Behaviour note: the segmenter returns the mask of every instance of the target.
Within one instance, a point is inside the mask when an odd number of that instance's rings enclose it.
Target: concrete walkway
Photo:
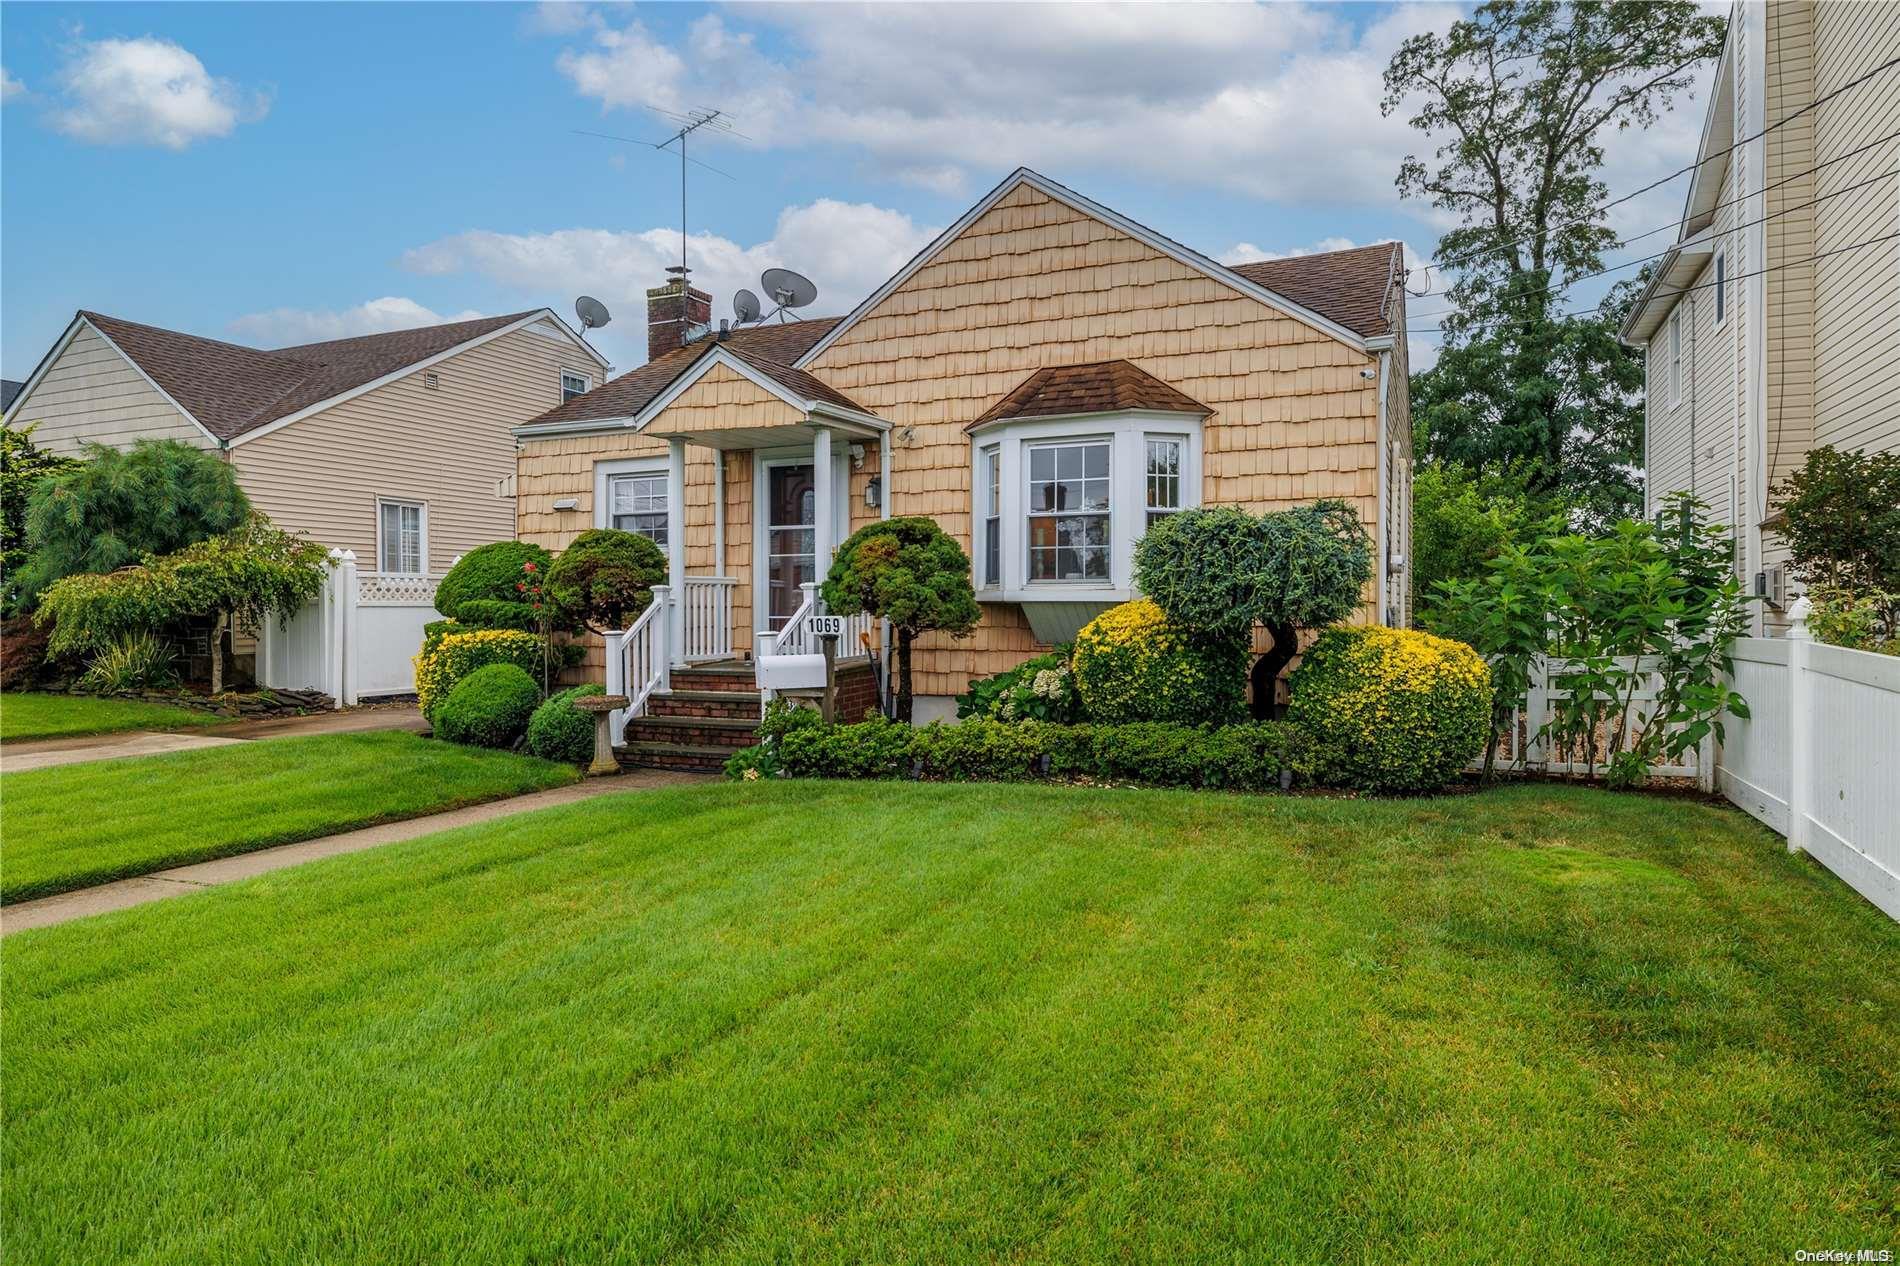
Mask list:
[[[718,781],[716,775],[657,770],[637,770],[507,799],[185,866],[0,908],[0,937],[177,896],[328,857],[357,852],[442,831],[616,793],[630,793],[659,787]]]
[[[392,730],[422,731],[429,727],[414,705],[399,707],[378,707],[234,722],[185,731],[127,731],[10,743],[0,747],[0,772],[19,772],[68,764],[207,748],[239,742],[310,735]]]

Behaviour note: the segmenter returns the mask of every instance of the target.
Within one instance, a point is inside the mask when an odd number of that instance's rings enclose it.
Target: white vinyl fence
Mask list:
[[[1514,725],[1506,727],[1496,759],[1497,770],[1528,769],[1544,773],[1582,776],[1593,772],[1580,745],[1570,749],[1556,748],[1540,737],[1545,726],[1553,720],[1561,693],[1550,684],[1567,668],[1568,660],[1540,660],[1531,676],[1524,709],[1517,711]],[[1641,663],[1635,687],[1626,698],[1628,736],[1624,744],[1625,751],[1642,727],[1643,718],[1653,712],[1660,682],[1647,663]],[[1688,749],[1672,762],[1651,766],[1651,772],[1659,777],[1692,778],[1711,790],[1714,785],[1706,773],[1713,763],[1712,742],[1705,742],[1701,747]],[[1595,773],[1602,774],[1615,720],[1614,709],[1598,729]],[[1627,668],[1632,664],[1627,657],[1620,662]],[[1481,767],[1482,756],[1473,767]]]
[[[1716,782],[1724,796],[1784,836],[1790,849],[1807,851],[1888,915],[1900,921],[1900,658],[1813,643],[1798,622],[1787,639],[1739,639],[1734,645],[1734,684],[1749,706],[1750,718],[1727,717]]]
[[[274,615],[265,620],[259,634],[257,673],[260,685],[289,689],[317,689],[331,696],[340,708],[373,697],[414,692],[413,658],[419,651],[425,625],[440,618],[433,605],[439,576],[358,573],[353,552],[333,550],[325,584],[316,599],[283,623]]]

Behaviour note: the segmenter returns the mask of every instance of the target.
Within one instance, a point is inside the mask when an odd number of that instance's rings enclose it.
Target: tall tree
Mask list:
[[[1565,490],[1614,514],[1631,502],[1641,451],[1641,364],[1615,341],[1616,325],[1634,297],[1634,286],[1615,287],[1594,312],[1565,318],[1566,279],[1599,269],[1617,239],[1604,222],[1608,190],[1599,176],[1608,136],[1652,121],[1694,82],[1697,67],[1720,54],[1725,24],[1688,0],[1558,3],[1553,0],[1491,0],[1441,34],[1427,33],[1405,40],[1385,72],[1385,113],[1413,107],[1410,124],[1440,141],[1430,160],[1408,155],[1396,181],[1403,197],[1423,199],[1458,222],[1439,241],[1436,257],[1449,281],[1441,361],[1414,382],[1421,455],[1481,468],[1513,467],[1534,494]]]

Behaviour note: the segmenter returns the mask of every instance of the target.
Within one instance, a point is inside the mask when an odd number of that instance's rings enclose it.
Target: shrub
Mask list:
[[[236,468],[219,455],[176,440],[142,440],[124,450],[88,443],[83,461],[35,480],[27,498],[25,528],[29,558],[10,582],[27,601],[64,576],[110,573],[151,556],[171,555],[195,543],[242,530],[251,515],[251,506],[238,484]]]
[[[84,690],[110,692],[170,686],[176,682],[173,666],[175,651],[167,640],[149,632],[128,635],[92,656],[78,683]]]
[[[540,545],[513,540],[496,542],[471,550],[455,563],[436,588],[435,603],[438,612],[469,627],[512,629],[531,632],[540,628],[539,614],[522,597],[523,568],[530,564],[545,575],[552,558]]]
[[[1900,592],[1900,453],[1842,452],[1826,446],[1807,452],[1803,467],[1775,488],[1775,498],[1781,507],[1794,575],[1814,586],[1857,591]]]
[[[424,716],[435,722],[435,709],[464,677],[483,667],[495,664],[512,664],[537,681],[543,666],[543,642],[533,634],[509,629],[480,629],[460,632],[448,631],[425,639],[423,650],[414,660],[418,703]]]
[[[0,427],[0,611],[10,616],[22,597],[17,591],[17,578],[28,558],[26,521],[29,498],[34,488],[44,479],[72,469],[78,465],[74,458],[53,454],[35,444],[31,438],[37,423],[18,429]]]
[[[1007,721],[1038,720],[1069,724],[1084,720],[1086,715],[1070,664],[1071,647],[1062,646],[1051,652],[1033,658],[1005,672],[971,682],[968,692],[958,700],[958,717],[985,717]]]
[[[1323,780],[1379,794],[1433,791],[1450,782],[1484,746],[1489,729],[1490,681],[1485,663],[1470,646],[1416,631],[1376,627],[1336,627],[1323,633],[1297,668],[1289,718],[1308,732],[1316,745],[1317,775]]]
[[[589,762],[593,755],[596,726],[594,714],[575,707],[575,698],[604,694],[604,687],[596,683],[587,683],[555,693],[535,708],[526,730],[527,748],[533,755],[549,760],[577,764]]]
[[[651,604],[653,587],[667,581],[668,562],[656,544],[643,535],[612,529],[596,529],[582,532],[559,556],[547,573],[548,596],[566,618],[604,633],[627,628]]]
[[[871,523],[856,531],[839,549],[822,588],[828,610],[844,616],[864,612],[890,621],[895,641],[898,681],[894,712],[899,721],[911,721],[913,693],[912,648],[917,635],[936,630],[962,638],[973,630],[981,615],[972,586],[969,560],[958,544],[928,517],[899,517]]]
[[[497,663],[478,668],[458,681],[438,707],[433,723],[438,738],[461,744],[495,748],[510,748],[524,733],[540,700],[540,691],[528,673],[515,664]]]
[[[1165,721],[1189,724],[1229,722],[1244,711],[1249,652],[1246,640],[1230,636],[1195,636],[1171,621],[1152,600],[1139,599],[1108,609],[1083,628],[1077,638],[1072,665],[1079,696],[1093,721],[1111,724],[1138,721]]]
[[[1325,499],[1304,507],[1258,515],[1230,507],[1190,510],[1164,517],[1138,541],[1134,560],[1136,581],[1175,625],[1194,635],[1247,644],[1256,625],[1265,626],[1273,643],[1252,667],[1254,716],[1264,718],[1275,713],[1277,678],[1296,653],[1299,630],[1319,628],[1346,618],[1357,605],[1372,573],[1371,542],[1354,509],[1341,499]]]
[[[879,718],[854,725],[824,726],[813,709],[800,709],[760,728],[765,741],[732,757],[725,766],[728,777],[749,780],[774,777],[920,778],[945,781],[1019,781],[1043,778],[1107,780],[1173,787],[1272,790],[1293,779],[1308,782],[1314,764],[1307,737],[1290,723],[1250,723],[1215,729],[1157,723],[1115,726],[1050,724],[1033,720],[1013,723],[979,718],[915,729]]]
[[[1831,645],[1889,655],[1900,655],[1900,633],[1890,613],[1900,612],[1900,594],[1871,590],[1857,594],[1845,590],[1821,588],[1807,593],[1812,606],[1805,625],[1815,639]]]

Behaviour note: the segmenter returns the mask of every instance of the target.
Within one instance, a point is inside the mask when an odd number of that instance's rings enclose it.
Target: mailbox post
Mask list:
[[[836,689],[835,662],[837,645],[843,631],[843,618],[838,616],[821,615],[809,617],[809,629],[818,640],[824,668],[824,683],[821,701],[821,715],[826,725],[834,724],[836,713]]]

